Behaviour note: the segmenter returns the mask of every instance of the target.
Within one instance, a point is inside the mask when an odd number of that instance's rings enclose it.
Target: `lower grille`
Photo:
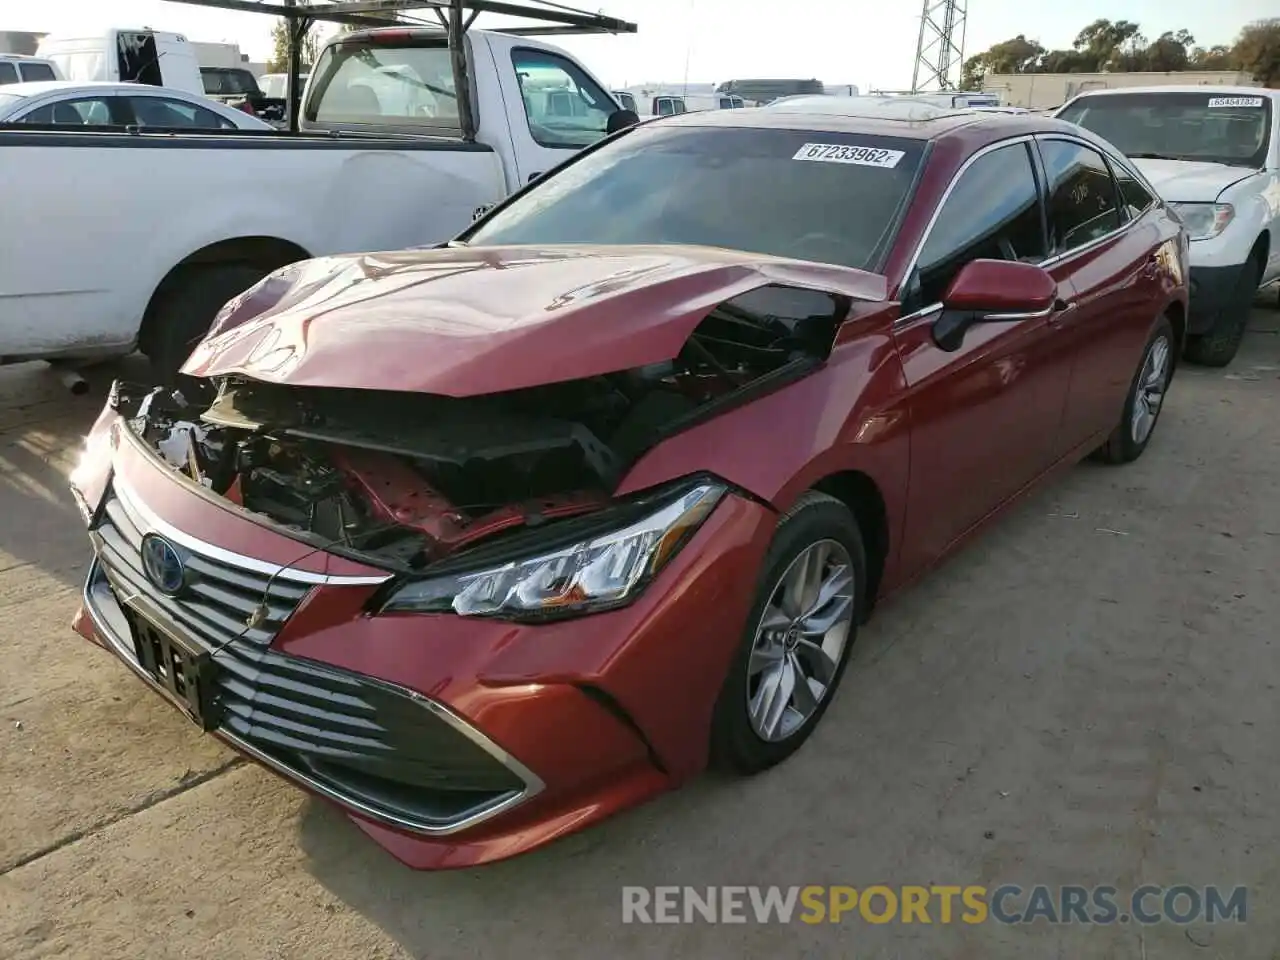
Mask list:
[[[137,597],[172,630],[216,653],[212,661],[212,687],[218,734],[305,785],[377,819],[420,832],[450,832],[504,809],[540,787],[536,777],[438,704],[395,685],[272,650],[269,643],[310,587],[279,578],[267,588],[269,576],[186,550],[182,559],[193,574],[190,590],[176,599],[160,595],[143,575],[139,547],[148,526],[140,513],[121,497],[110,493],[92,533],[98,555],[86,584],[85,603],[98,628],[135,671],[145,675],[121,599]],[[266,592],[270,612],[266,620],[249,630],[243,622]]]

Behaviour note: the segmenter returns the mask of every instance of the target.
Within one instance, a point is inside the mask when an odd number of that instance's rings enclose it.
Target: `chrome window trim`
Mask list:
[[[905,284],[917,267],[920,256],[944,208],[959,181],[973,163],[982,157],[999,149],[1022,143],[1032,143],[1044,139],[1062,140],[1091,149],[1105,157],[1105,151],[1083,139],[1066,133],[1047,132],[1042,134],[1026,134],[989,144],[973,154],[957,170],[940,199],[903,273],[902,283]],[[1134,217],[1116,229],[1085,244],[1056,254],[1034,265],[1047,269],[1068,259],[1086,252],[1109,241],[1129,229],[1141,217]],[[942,308],[942,303],[921,308],[894,321],[895,327],[917,319],[922,316]]]
[[[278,579],[311,585],[377,585],[390,580],[393,574],[370,576],[322,574],[281,565],[243,555],[213,544],[180,530],[158,516],[144,504],[139,494],[118,471],[112,474],[112,487],[131,510],[144,520],[153,531],[182,546],[204,556],[231,566],[238,567]],[[124,430],[123,434],[133,438],[132,431]],[[325,553],[316,548],[313,553]]]
[[[424,836],[447,836],[486,821],[541,793],[545,787],[544,782],[526,766],[444,705],[417,692],[385,681],[376,681],[388,685],[409,696],[431,713],[477,745],[524,782],[525,789],[488,806],[472,810],[452,822],[427,824],[381,809],[281,762],[235,734],[218,727],[212,734],[282,776],[375,822]],[[111,651],[138,677],[169,701],[169,694],[139,664],[131,648],[106,622],[99,608],[94,587],[100,564],[95,556],[82,590],[82,602],[97,634],[107,642]]]

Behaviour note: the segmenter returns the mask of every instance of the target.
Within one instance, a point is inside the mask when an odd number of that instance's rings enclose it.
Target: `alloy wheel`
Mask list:
[[[747,704],[752,730],[763,740],[777,742],[792,736],[806,724],[830,690],[845,651],[856,606],[854,570],[848,550],[836,540],[822,540],[810,545],[790,563],[772,590],[754,637],[747,673]]]
[[[1165,336],[1159,336],[1151,343],[1144,360],[1134,401],[1131,422],[1131,435],[1134,442],[1140,445],[1146,442],[1154,427],[1168,384],[1170,368],[1170,342]]]

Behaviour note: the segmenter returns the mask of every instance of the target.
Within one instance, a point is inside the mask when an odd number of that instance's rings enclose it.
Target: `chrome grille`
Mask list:
[[[144,595],[187,632],[215,647],[239,638],[264,647],[269,643],[308,592],[310,585],[280,577],[237,566],[179,547],[188,575],[187,587],[179,598],[161,596],[150,586],[142,570],[140,550],[143,536],[150,528],[140,513],[113,489],[107,493],[100,520],[92,532],[105,573],[119,596]],[[265,599],[266,617],[252,628],[247,626],[252,613]]]

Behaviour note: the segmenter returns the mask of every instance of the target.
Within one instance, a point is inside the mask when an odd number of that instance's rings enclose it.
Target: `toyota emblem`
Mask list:
[[[143,572],[152,585],[165,596],[175,596],[182,591],[186,583],[186,569],[181,555],[173,544],[161,536],[150,533],[144,536],[141,545],[141,560]]]

